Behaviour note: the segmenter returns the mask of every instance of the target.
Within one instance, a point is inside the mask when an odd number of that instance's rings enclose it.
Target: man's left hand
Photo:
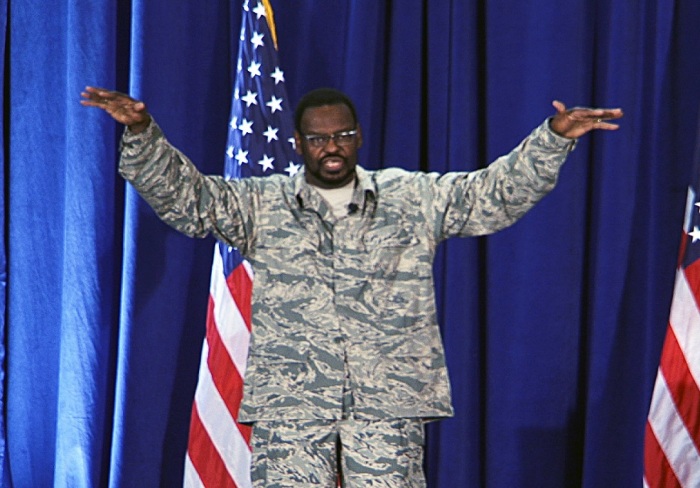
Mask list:
[[[576,139],[594,129],[609,130],[615,130],[619,128],[618,124],[608,122],[623,117],[623,112],[620,108],[610,109],[603,109],[576,107],[568,110],[563,103],[555,100],[552,104],[557,112],[550,122],[551,129],[561,136],[572,139]]]

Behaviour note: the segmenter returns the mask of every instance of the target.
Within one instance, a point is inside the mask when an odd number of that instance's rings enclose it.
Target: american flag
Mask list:
[[[653,393],[645,434],[644,465],[644,487],[700,487],[700,194],[700,150],[695,157],[694,180],[688,191],[683,233],[669,320]],[[700,133],[698,139],[700,149]]]
[[[206,325],[206,335],[203,346],[199,377],[193,404],[184,479],[184,487],[250,487],[250,428],[237,422],[239,405],[241,401],[251,327],[251,298],[253,274],[250,266],[234,248],[218,242],[214,251]],[[255,2],[246,0],[243,4],[242,24],[225,162],[225,177],[232,178],[267,175],[277,172],[285,172],[291,176],[299,170],[300,165],[294,162],[294,147],[292,115],[286,92],[284,74],[277,61],[276,36],[272,9],[268,0]]]

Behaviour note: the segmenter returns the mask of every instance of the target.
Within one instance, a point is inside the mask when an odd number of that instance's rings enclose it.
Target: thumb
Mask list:
[[[566,112],[566,106],[561,101],[555,100],[552,103],[552,105],[560,115]]]

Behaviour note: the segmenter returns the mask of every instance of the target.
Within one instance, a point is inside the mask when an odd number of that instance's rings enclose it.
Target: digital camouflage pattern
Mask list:
[[[320,420],[303,420],[259,421],[254,424],[251,446],[253,450],[252,473],[253,486],[262,488],[337,487],[338,465],[342,471],[343,487],[425,488],[426,482],[422,467],[424,444],[424,431],[422,421],[415,419],[393,419],[374,421],[347,419],[338,421]],[[342,439],[342,448],[338,447]]]
[[[305,183],[303,171],[291,178],[283,175],[228,181],[221,177],[201,175],[193,164],[167,142],[156,122],[138,136],[127,131],[123,137],[120,170],[167,224],[190,236],[203,237],[209,234],[239,249],[254,267],[253,328],[240,421],[289,419],[340,419],[342,412],[344,374],[349,374],[355,419],[405,418],[438,418],[452,415],[449,385],[435,308],[432,265],[437,244],[448,237],[490,234],[511,225],[554,187],[559,170],[574,143],[553,133],[546,122],[532,132],[517,148],[480,171],[443,174],[410,172],[399,169],[368,171],[358,167],[358,181],[350,208],[357,210],[336,220],[320,195]]]

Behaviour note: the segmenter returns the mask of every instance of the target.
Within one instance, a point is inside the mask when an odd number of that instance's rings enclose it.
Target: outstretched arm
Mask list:
[[[551,129],[561,136],[572,139],[576,139],[589,132],[596,129],[607,130],[615,130],[619,128],[618,124],[607,122],[610,120],[618,119],[623,116],[623,112],[620,108],[610,109],[600,109],[577,107],[568,110],[563,103],[555,100],[552,104],[557,112],[550,122]]]
[[[101,108],[105,111],[118,122],[128,126],[130,131],[136,134],[141,132],[147,128],[151,121],[151,117],[147,111],[144,103],[120,92],[112,91],[103,88],[87,86],[81,94],[83,98],[80,103],[85,106]]]

